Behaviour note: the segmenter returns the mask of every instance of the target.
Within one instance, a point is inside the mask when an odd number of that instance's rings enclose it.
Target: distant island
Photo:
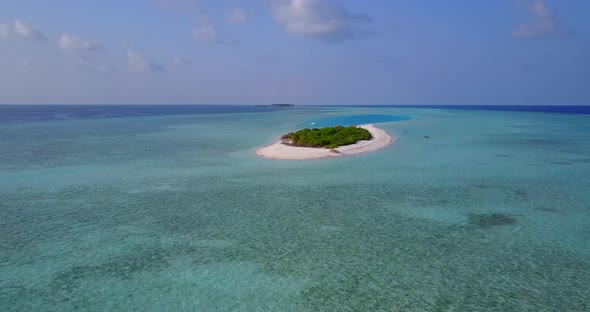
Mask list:
[[[362,140],[371,140],[373,137],[371,133],[366,129],[354,126],[345,127],[343,126],[334,126],[336,127],[317,128],[311,129],[307,128],[299,131],[286,134],[281,137],[282,143],[288,145],[300,147],[309,147],[333,149],[342,146],[354,144]]]
[[[272,104],[269,106],[280,107],[293,107],[296,105],[294,104]]]
[[[257,104],[253,106],[263,106],[280,107],[295,107],[295,104],[282,104],[278,103],[280,104]]]

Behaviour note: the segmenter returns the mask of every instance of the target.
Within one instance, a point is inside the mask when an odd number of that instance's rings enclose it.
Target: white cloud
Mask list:
[[[33,29],[23,22],[19,20],[15,20],[14,25],[14,31],[17,35],[26,39],[33,40],[46,40],[45,36],[41,33]]]
[[[127,48],[128,62],[128,68],[130,72],[139,73],[154,72],[162,70],[162,67],[156,63],[150,60],[143,55],[137,52],[131,48]]]
[[[46,37],[40,32],[32,28],[22,21],[17,19],[13,23],[5,24],[0,24],[0,39],[23,39],[33,41],[41,41],[46,40]]]
[[[541,18],[546,18],[551,16],[552,14],[546,6],[543,0],[536,0],[530,5],[530,9],[531,11],[536,17]]]
[[[228,13],[226,18],[229,23],[236,24],[241,24],[247,22],[247,21],[249,17],[249,13],[246,11],[241,9],[235,8]]]
[[[106,65],[98,59],[96,59],[99,55],[91,53],[103,49],[99,44],[94,41],[83,39],[67,33],[63,33],[60,37],[58,41],[59,48],[65,52],[72,62],[66,65],[66,69],[82,72],[105,73],[109,73],[115,71],[111,67]]]
[[[62,50],[71,51],[91,51],[100,50],[101,46],[96,43],[96,42],[79,38],[69,34],[63,34],[61,36],[59,41],[59,45]]]
[[[372,21],[367,16],[352,13],[332,0],[277,0],[270,3],[272,13],[276,21],[280,23],[289,33],[297,35],[329,40],[337,40],[350,39],[359,36],[366,35],[371,32],[366,26]]]
[[[512,33],[513,37],[524,39],[536,39],[564,37],[570,35],[571,33],[567,26],[561,23],[560,19],[548,8],[543,0],[535,0],[527,5],[527,9],[532,16],[532,20],[526,23],[520,25],[515,28]]]
[[[203,41],[209,41],[209,42],[217,40],[217,31],[215,27],[213,25],[207,24],[208,25],[204,25],[194,28],[192,32],[193,36],[196,40]]]

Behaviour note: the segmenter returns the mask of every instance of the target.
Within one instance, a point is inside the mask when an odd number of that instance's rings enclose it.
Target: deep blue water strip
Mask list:
[[[0,123],[14,123],[23,122],[46,121],[90,119],[143,116],[183,115],[206,114],[245,113],[267,112],[288,109],[279,107],[247,105],[0,105]]]
[[[536,112],[556,113],[577,114],[590,114],[590,105],[323,105],[320,107],[358,107],[381,108],[418,108],[443,109],[479,110],[498,111]]]
[[[264,112],[284,110],[294,108],[287,108],[267,106],[247,105],[169,105],[164,105],[0,105],[0,123],[9,123],[62,120],[92,119],[124,117],[143,116],[184,115],[201,114],[246,113]],[[357,107],[380,108],[413,108],[446,109],[478,110],[499,111],[540,112],[590,115],[590,106],[554,105],[533,106],[525,105],[492,105],[488,106],[478,105],[366,105],[346,106],[342,105],[330,106],[297,106],[301,108],[310,107]],[[356,124],[363,124],[361,121]]]

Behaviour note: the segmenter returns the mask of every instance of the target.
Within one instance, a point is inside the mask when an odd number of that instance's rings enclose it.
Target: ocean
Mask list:
[[[553,106],[501,107],[304,106],[292,108],[261,106],[30,106],[0,105],[0,311],[538,311],[590,311],[590,120],[588,107]],[[255,150],[300,127],[332,124],[335,120],[342,123],[372,122],[398,138],[392,146],[376,152],[348,157],[299,161],[268,160],[256,156]]]

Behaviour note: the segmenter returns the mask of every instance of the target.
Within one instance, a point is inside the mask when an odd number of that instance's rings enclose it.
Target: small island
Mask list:
[[[293,160],[299,160],[329,157],[338,157],[364,153],[375,151],[383,148],[391,144],[396,138],[391,136],[384,131],[370,124],[366,125],[345,127],[341,126],[317,129],[305,129],[283,135],[278,141],[270,145],[257,150],[257,155],[270,159]]]
[[[336,126],[334,127],[308,129],[308,128],[283,135],[281,138],[284,144],[301,147],[312,147],[333,149],[342,146],[350,145],[362,140],[369,140],[373,138],[370,132],[366,129],[355,126],[343,127],[345,126]]]

